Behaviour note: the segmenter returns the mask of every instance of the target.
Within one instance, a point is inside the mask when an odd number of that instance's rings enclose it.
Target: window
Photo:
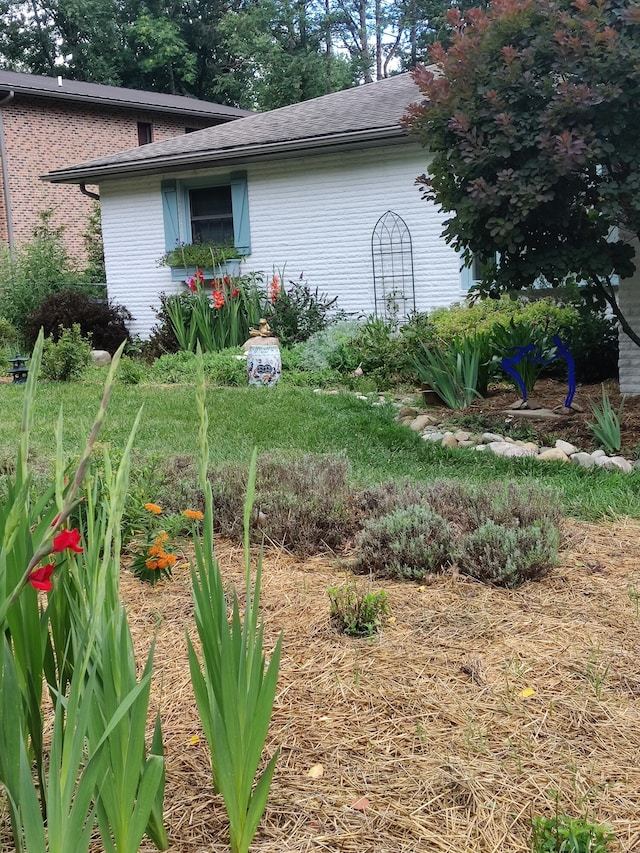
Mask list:
[[[137,122],[138,140],[138,145],[140,146],[148,144],[153,141],[152,127],[152,123],[142,122]]]
[[[245,172],[234,172],[224,176],[219,175],[199,178],[167,180],[161,182],[165,244],[165,251],[170,251],[183,244],[198,242],[225,244],[235,247],[240,255],[247,255],[251,252],[247,177]]]
[[[234,245],[234,237],[231,186],[220,186],[195,189],[189,190],[191,233],[191,242],[210,243],[225,245]]]

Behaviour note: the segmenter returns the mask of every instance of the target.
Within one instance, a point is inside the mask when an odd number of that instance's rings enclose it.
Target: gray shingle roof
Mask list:
[[[50,77],[0,70],[0,91],[13,91],[20,94],[77,102],[178,114],[187,117],[216,118],[221,121],[227,121],[248,115],[249,111],[234,108],[219,104],[188,97],[164,94],[157,92],[139,90],[68,80],[61,77]]]
[[[420,93],[410,74],[407,73],[259,114],[254,114],[226,124],[119,153],[48,174],[44,179],[55,182],[95,182],[99,179],[135,173],[140,174],[192,168],[198,166],[226,164],[233,165],[273,157],[296,156],[308,151],[331,150],[340,147],[364,147],[407,140],[406,131],[399,123],[408,105],[420,98]]]

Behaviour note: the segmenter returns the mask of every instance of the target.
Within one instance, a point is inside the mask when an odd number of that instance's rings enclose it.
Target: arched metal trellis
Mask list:
[[[373,267],[375,314],[390,319],[405,319],[416,307],[412,244],[410,232],[404,220],[389,209],[377,222],[373,230],[371,243]]]

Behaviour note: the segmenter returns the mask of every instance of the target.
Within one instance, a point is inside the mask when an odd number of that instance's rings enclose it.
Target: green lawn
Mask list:
[[[377,482],[392,478],[408,477],[425,480],[448,476],[474,482],[498,479],[535,480],[558,489],[568,514],[588,520],[621,514],[640,518],[640,472],[629,474],[582,469],[560,463],[544,464],[528,459],[503,459],[470,451],[447,451],[428,443],[394,421],[392,407],[376,407],[347,393],[334,396],[314,393],[311,389],[280,387],[276,389],[210,388],[208,395],[212,463],[232,461],[247,462],[255,445],[262,454],[277,450],[293,454],[303,452],[345,454],[350,461],[353,475],[360,482]],[[137,458],[151,463],[197,452],[197,420],[194,387],[190,386],[116,385],[100,439],[115,451],[123,447],[140,406],[144,412],[135,445]],[[41,383],[38,388],[31,448],[34,459],[45,464],[55,453],[54,429],[61,406],[65,415],[65,451],[71,456],[78,452],[87,436],[102,393],[102,386],[96,381],[73,383]],[[0,387],[0,465],[12,458],[20,428],[23,388],[3,383]]]

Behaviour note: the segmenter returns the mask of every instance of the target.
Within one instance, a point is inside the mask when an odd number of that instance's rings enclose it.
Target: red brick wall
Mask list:
[[[2,107],[13,222],[14,239],[16,246],[28,240],[39,221],[38,213],[46,208],[53,208],[53,224],[65,226],[65,241],[70,253],[82,263],[85,257],[82,235],[94,202],[80,193],[78,185],[59,185],[41,181],[41,174],[138,146],[137,122],[147,122],[153,125],[153,141],[159,141],[184,133],[186,128],[203,128],[217,122],[191,118],[175,118],[167,114],[68,103],[61,101],[16,95],[14,100]],[[0,241],[8,242],[2,177],[0,173]],[[98,187],[87,187],[96,193]]]

